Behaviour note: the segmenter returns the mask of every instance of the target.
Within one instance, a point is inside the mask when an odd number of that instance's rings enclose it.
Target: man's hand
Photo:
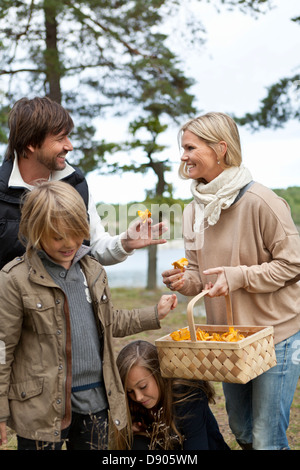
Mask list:
[[[122,237],[121,242],[124,249],[128,253],[134,250],[146,247],[150,245],[161,244],[166,243],[167,240],[159,238],[162,234],[166,232],[168,229],[163,222],[157,224],[152,227],[152,219],[149,218],[146,222],[141,221],[140,219],[134,222],[130,225],[128,229]]]

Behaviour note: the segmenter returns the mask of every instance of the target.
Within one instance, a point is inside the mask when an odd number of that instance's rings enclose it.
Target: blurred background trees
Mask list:
[[[176,46],[173,42],[172,19],[177,18],[184,5],[185,14],[180,20],[180,30],[175,32],[184,42],[187,53],[193,47],[201,47],[205,42],[205,21],[193,12],[193,6],[207,0],[89,0],[79,1],[59,0],[1,0],[0,7],[0,143],[5,144],[8,130],[6,126],[8,111],[15,101],[24,96],[30,97],[47,95],[67,108],[74,119],[75,127],[72,137],[74,151],[70,156],[70,163],[80,166],[85,173],[100,169],[104,172],[132,172],[143,174],[150,172],[155,173],[156,183],[154,188],[146,188],[148,197],[172,197],[172,183],[167,183],[165,175],[172,163],[160,156],[164,147],[160,139],[168,127],[183,121],[196,112],[195,99],[191,91],[194,80],[185,74],[185,66],[176,51]],[[290,99],[291,81],[298,83],[300,76],[294,75],[272,85],[258,112],[235,118],[243,125],[251,126],[255,130],[262,126],[280,126],[289,119],[299,118],[299,108],[295,108]],[[225,7],[239,10],[246,14],[258,15],[267,12],[272,5],[272,0],[213,0],[215,7]],[[128,125],[128,140],[120,137],[116,128],[114,141],[108,140],[99,130],[99,122],[112,116],[121,117]],[[156,286],[154,281],[149,284],[150,288]],[[155,260],[156,252],[150,256]],[[299,23],[299,17],[292,20]]]

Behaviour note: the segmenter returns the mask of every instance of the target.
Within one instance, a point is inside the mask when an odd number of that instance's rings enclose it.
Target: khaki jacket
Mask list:
[[[0,273],[0,345],[5,346],[0,363],[0,421],[7,420],[9,426],[20,436],[31,439],[55,442],[60,440],[61,430],[70,425],[71,413],[71,398],[72,368],[70,322],[68,303],[63,291],[57,286],[45,269],[38,255],[34,253],[30,258],[26,255],[7,264]],[[114,358],[113,337],[122,337],[150,329],[160,328],[156,307],[129,310],[113,310],[106,272],[100,263],[89,256],[84,256],[80,262],[88,283],[98,324],[102,347],[103,375],[109,406],[111,419],[120,430],[126,425],[126,409],[124,392]]]

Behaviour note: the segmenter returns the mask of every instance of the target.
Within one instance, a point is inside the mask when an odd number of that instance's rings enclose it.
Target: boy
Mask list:
[[[0,428],[2,443],[6,443],[6,423],[17,432],[19,449],[51,448],[60,450],[63,440],[67,439],[67,448],[73,450],[106,447],[108,410],[115,425],[121,429],[126,425],[126,408],[123,388],[115,362],[113,351],[113,336],[124,336],[146,330],[160,328],[159,322],[177,305],[176,295],[162,296],[156,307],[129,310],[113,310],[105,271],[98,261],[88,255],[88,248],[82,244],[89,236],[89,227],[85,204],[79,194],[71,185],[58,181],[42,183],[28,193],[23,207],[20,228],[20,238],[26,245],[26,254],[6,265],[0,273],[0,339],[5,345],[5,363],[0,365]]]

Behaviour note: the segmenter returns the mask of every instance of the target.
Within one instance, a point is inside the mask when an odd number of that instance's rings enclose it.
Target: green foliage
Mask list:
[[[285,123],[291,120],[299,120],[300,116],[300,74],[296,74],[292,76],[283,78],[276,83],[267,88],[267,94],[265,98],[261,100],[260,109],[254,113],[247,113],[242,117],[235,117],[235,120],[241,125],[245,125],[254,131],[258,131],[262,127],[275,129],[283,127]],[[300,17],[295,17],[290,20],[300,24]]]
[[[0,107],[0,112],[23,96],[48,95],[68,108],[76,124],[76,130],[73,135],[74,160],[80,164],[87,158],[86,172],[106,164],[105,154],[115,145],[96,141],[92,128],[96,117],[105,118],[107,109],[119,115],[134,111],[146,117],[153,116],[160,119],[163,124],[173,123],[195,111],[190,90],[193,81],[184,74],[176,56],[168,47],[164,26],[164,18],[176,17],[182,6],[180,0],[86,0],[78,2],[67,0],[0,0],[0,42],[1,46],[0,75],[3,97]],[[183,18],[181,36],[187,38],[190,44],[204,43],[205,31],[198,16],[189,14]],[[219,4],[249,12],[261,11],[263,6],[269,5],[270,0],[218,0]],[[6,126],[0,116],[0,140],[5,142]],[[81,142],[83,129],[87,129],[87,134],[90,138],[90,144]]]
[[[127,1],[87,0],[80,2],[49,0],[36,2],[7,0],[0,3],[0,41],[3,51],[0,61],[0,76],[3,82],[3,109],[25,95],[29,97],[46,94],[63,104],[71,113],[75,123],[75,129],[72,137],[74,162],[87,172],[107,164],[106,155],[119,149],[119,143],[108,143],[95,139],[96,127],[94,121],[95,117],[105,118],[106,109],[120,115],[132,111],[163,120],[162,126],[166,129],[167,123],[194,112],[192,104],[194,98],[189,92],[192,83],[181,70],[176,57],[166,45],[167,36],[161,32],[164,16],[177,2],[173,0],[141,0]],[[0,140],[4,141],[8,130],[0,117]],[[136,140],[132,148],[139,146]],[[149,143],[147,153],[151,151]]]
[[[267,95],[261,102],[260,110],[252,114],[247,112],[244,117],[235,117],[236,122],[240,124],[249,126],[252,130],[257,131],[262,127],[275,129],[282,127],[288,121],[294,119],[300,120],[300,73],[293,76],[281,79],[278,83],[274,84],[267,89]]]
[[[300,227],[300,187],[298,186],[294,186],[286,189],[274,189],[274,192],[279,196],[286,200],[289,205],[291,209],[291,213],[294,221],[297,226]]]

